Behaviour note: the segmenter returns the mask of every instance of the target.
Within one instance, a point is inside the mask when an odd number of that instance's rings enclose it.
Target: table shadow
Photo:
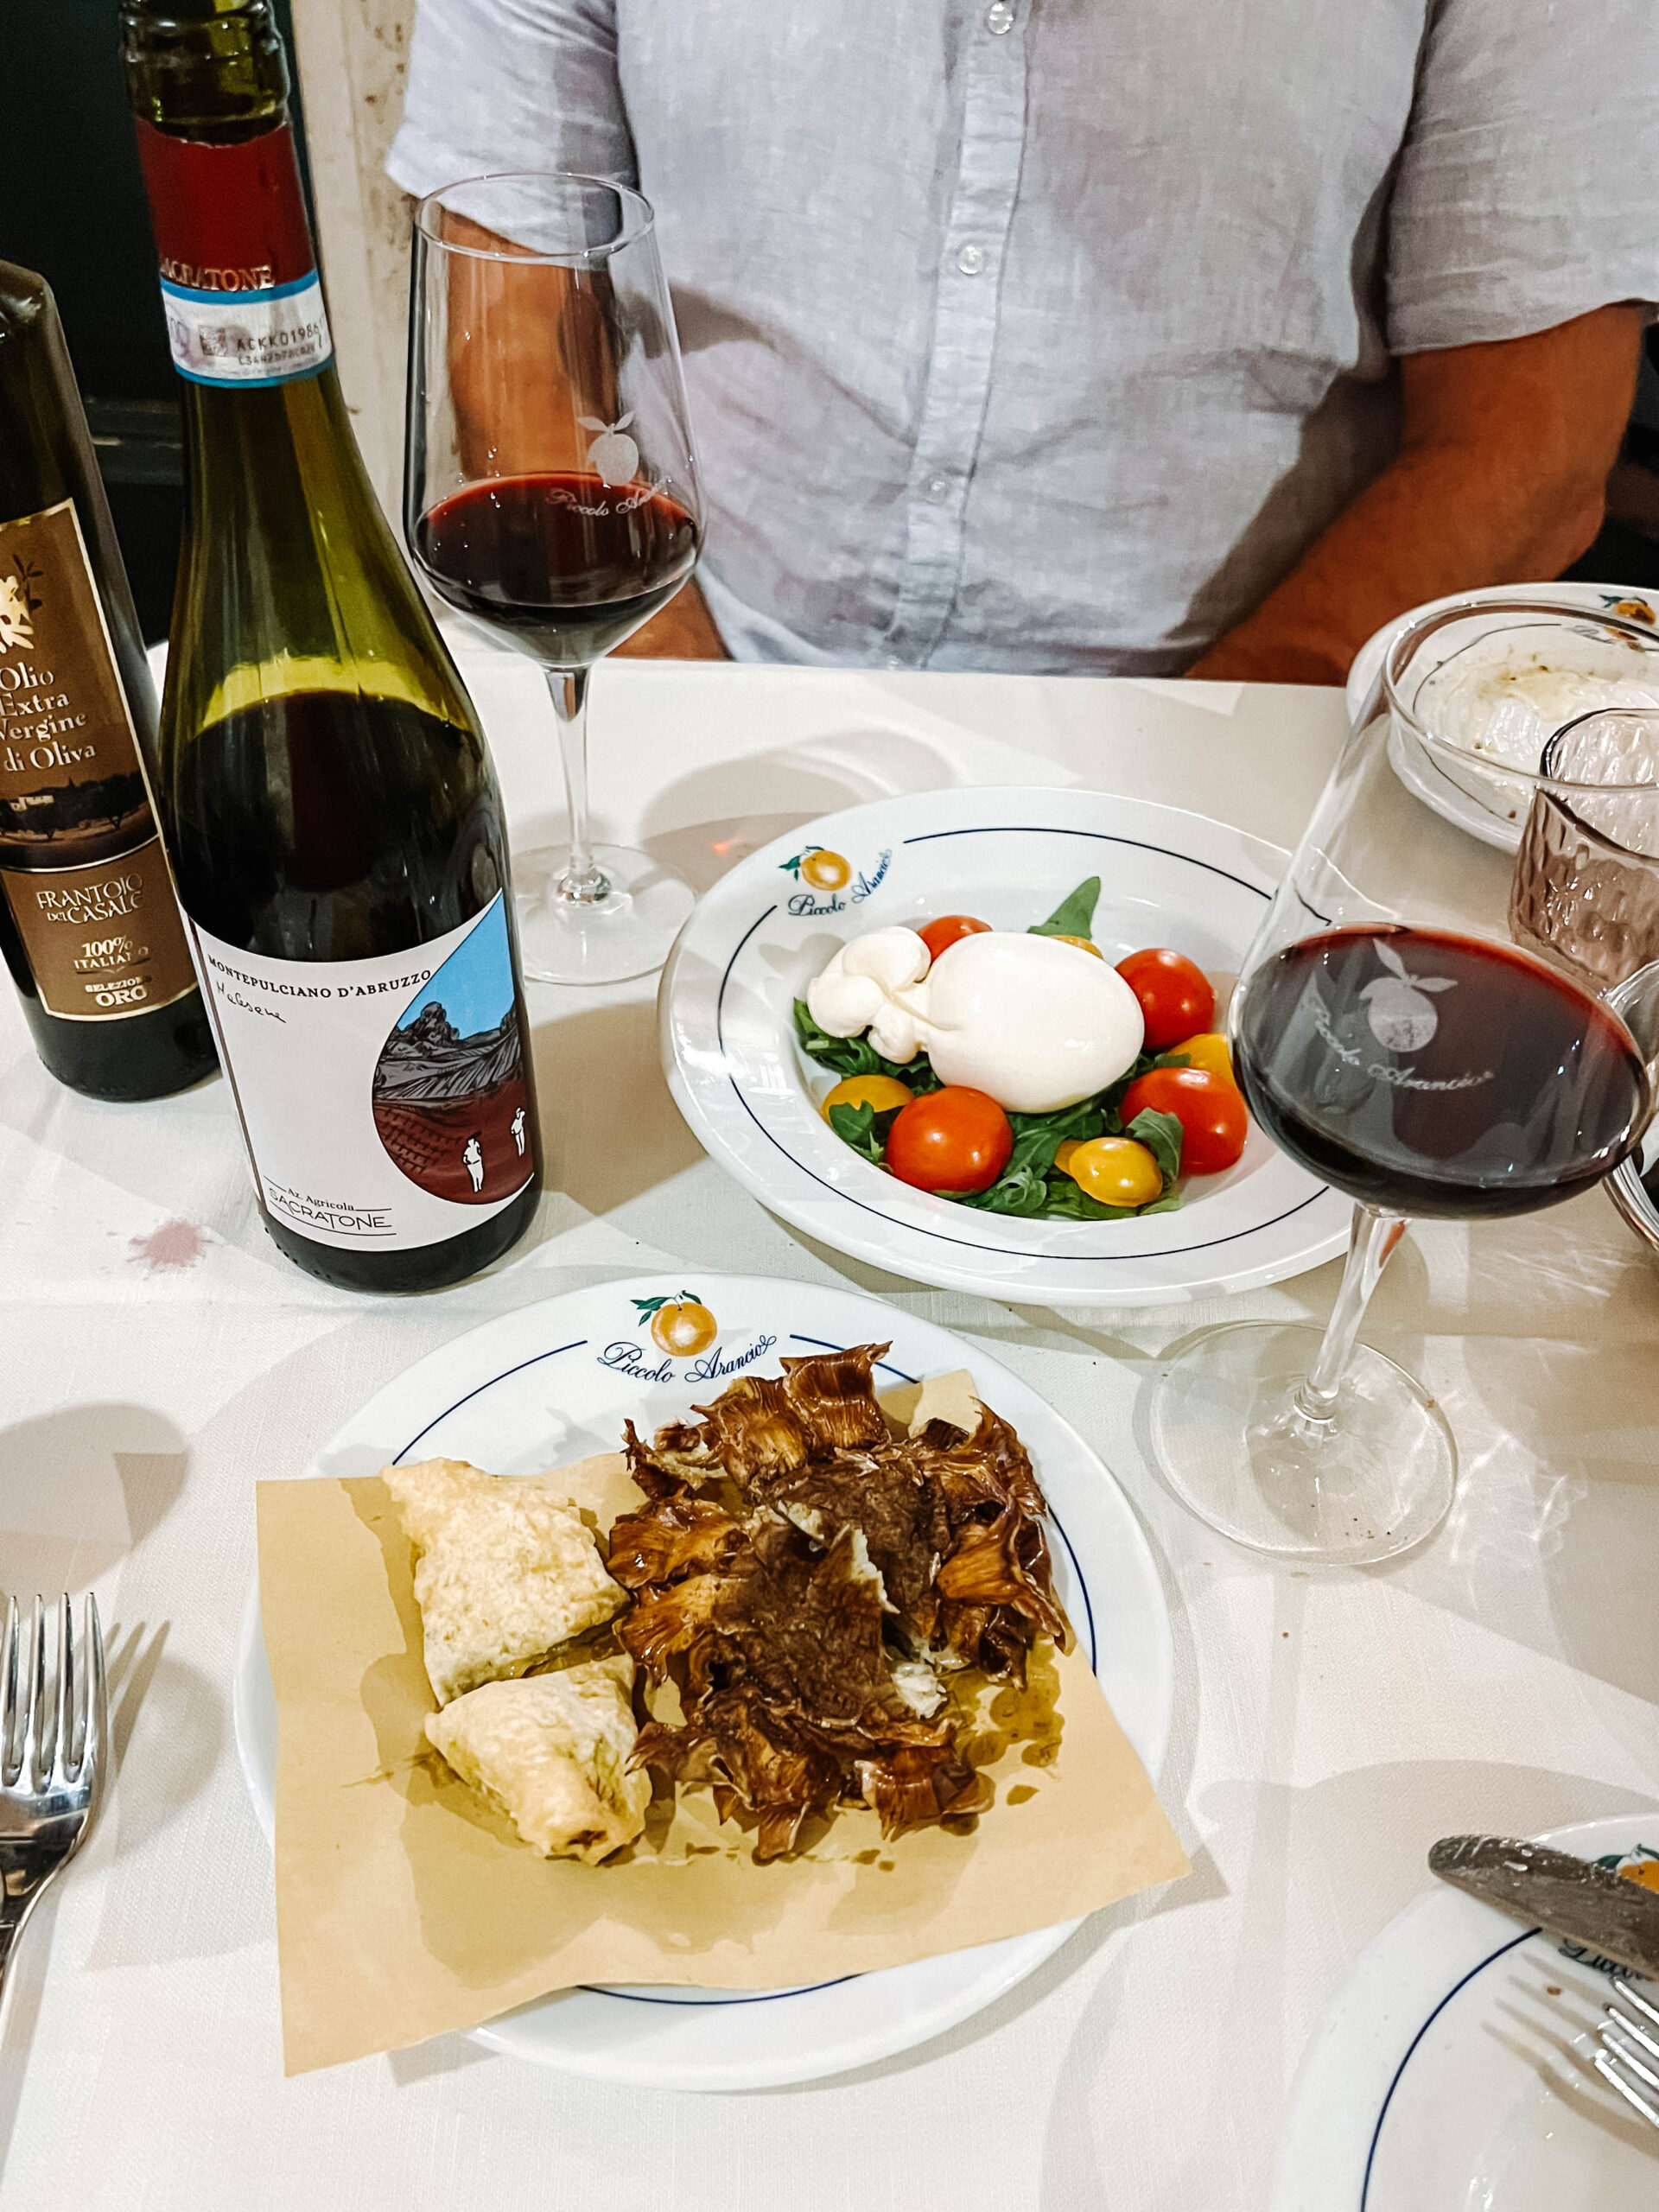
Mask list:
[[[1652,1602],[1654,1561],[1659,1555],[1659,1446],[1656,1446],[1656,1346],[1659,1346],[1659,1276],[1632,1239],[1627,1249],[1599,1193],[1573,1205],[1472,1231],[1465,1294],[1443,1325],[1462,1338],[1457,1374],[1440,1395],[1461,1455],[1459,1491],[1445,1528],[1421,1550],[1378,1569],[1430,1602],[1651,1703],[1659,1678],[1659,1609]]]
[[[705,1155],[674,1105],[660,1070],[654,1006],[648,999],[594,1005],[534,1025],[531,1037],[543,1134],[547,1183],[592,1214],[603,1215],[701,1162]]]
[[[947,753],[911,733],[862,728],[815,735],[810,742],[699,766],[652,794],[640,818],[639,842],[656,858],[681,873],[701,893],[753,851],[823,815],[880,798],[952,785],[958,780]]]
[[[168,1417],[145,1406],[112,1402],[79,1404],[0,1428],[0,1529],[4,1531],[5,1589],[22,1598],[84,1589],[144,1542],[166,1518],[182,1490],[188,1462],[184,1440]]]

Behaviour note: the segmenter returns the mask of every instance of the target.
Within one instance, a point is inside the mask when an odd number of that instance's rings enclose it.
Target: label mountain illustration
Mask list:
[[[486,916],[407,1006],[381,1048],[372,1082],[372,1110],[381,1144],[402,1173],[435,1196],[460,1204],[496,1205],[522,1188],[534,1168],[524,1054],[501,899],[498,898]]]

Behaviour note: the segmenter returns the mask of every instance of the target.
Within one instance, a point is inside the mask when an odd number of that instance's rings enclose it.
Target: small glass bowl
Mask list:
[[[1555,729],[1597,707],[1626,705],[1659,709],[1659,632],[1643,622],[1541,594],[1457,601],[1403,621],[1389,646],[1380,676],[1382,693],[1392,717],[1389,758],[1396,775],[1423,803],[1485,842],[1512,852],[1518,846],[1547,745]],[[1545,689],[1541,702],[1529,709],[1516,694],[1483,702],[1476,694],[1478,657],[1492,658],[1494,676],[1523,679],[1535,672]],[[1631,692],[1614,697],[1600,688],[1628,677]]]

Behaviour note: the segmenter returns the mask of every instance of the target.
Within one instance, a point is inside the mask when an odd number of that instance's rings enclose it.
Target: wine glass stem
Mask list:
[[[585,668],[569,669],[548,668],[545,672],[557,723],[569,823],[569,855],[554,891],[558,900],[579,906],[595,906],[609,895],[612,885],[595,863],[589,834],[587,748],[587,700],[589,671]]]
[[[1359,1327],[1385,1265],[1406,1230],[1406,1220],[1360,1204],[1355,1206],[1346,1262],[1338,1296],[1313,1366],[1295,1393],[1292,1408],[1300,1422],[1323,1433],[1335,1418],[1340,1384],[1351,1360]]]

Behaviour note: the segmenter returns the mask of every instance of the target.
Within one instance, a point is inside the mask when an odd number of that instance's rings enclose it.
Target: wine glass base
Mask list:
[[[644,852],[601,844],[593,848],[594,859],[611,887],[604,898],[590,903],[569,899],[556,887],[569,862],[568,848],[541,849],[512,855],[517,924],[522,971],[536,980],[576,985],[601,985],[648,974],[660,968],[696,899],[690,885]]]
[[[1150,1417],[1154,1449],[1168,1484],[1199,1518],[1235,1541],[1263,1553],[1317,1563],[1357,1564],[1389,1559],[1425,1541],[1445,1518],[1456,1485],[1456,1450],[1448,1426],[1434,1401],[1404,1370],[1368,1345],[1357,1344],[1340,1389],[1336,1417],[1327,1427],[1306,1423],[1293,1413],[1290,1401],[1318,1356],[1322,1333],[1313,1326],[1243,1322],[1205,1332],[1165,1370],[1154,1395]]]

